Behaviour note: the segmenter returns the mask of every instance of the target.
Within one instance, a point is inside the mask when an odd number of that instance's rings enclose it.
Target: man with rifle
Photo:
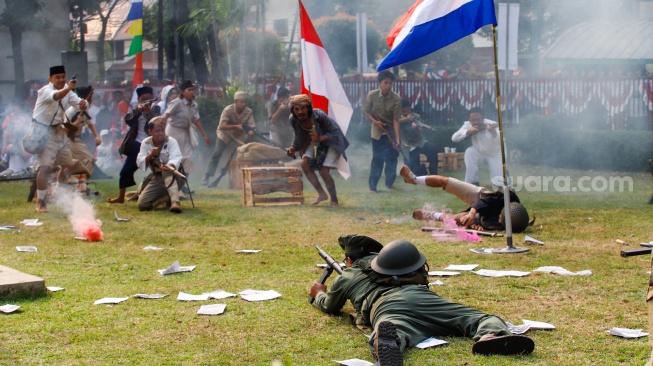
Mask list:
[[[371,326],[373,330],[369,343],[371,352],[377,359],[380,366],[402,366],[404,349],[411,347],[432,336],[456,336],[472,338],[476,341],[472,348],[473,353],[483,355],[503,355],[530,354],[534,349],[534,343],[530,338],[512,334],[503,319],[460,304],[450,302],[428,289],[428,266],[425,255],[412,244],[404,240],[396,240],[381,248],[378,254],[373,253],[382,246],[373,239],[359,235],[339,237],[339,242],[345,251],[347,268],[342,275],[335,279],[330,291],[324,284],[314,283],[309,294],[316,300],[312,304],[325,313],[337,314],[349,299],[357,312],[356,319]]]
[[[395,189],[394,184],[396,177],[397,159],[399,155],[400,127],[399,120],[401,116],[401,97],[392,91],[392,85],[395,78],[394,74],[386,69],[378,73],[377,80],[380,88],[367,93],[363,110],[372,123],[371,131],[372,147],[372,157],[369,181],[369,192],[377,192],[377,185],[385,168],[385,186],[389,189]]]
[[[203,185],[209,185],[209,180],[215,173],[218,167],[221,158],[226,149],[231,146],[234,150],[239,146],[244,144],[247,139],[255,134],[256,125],[253,116],[253,112],[247,105],[248,94],[242,91],[235,92],[233,103],[224,108],[221,114],[216,133],[217,137],[214,150],[207,166],[207,168],[201,183]],[[250,130],[246,132],[244,126],[249,126]],[[226,165],[230,164],[227,160]]]
[[[178,213],[182,212],[179,201],[179,192],[184,183],[185,177],[175,169],[181,165],[182,154],[177,141],[165,134],[166,123],[162,116],[158,116],[149,121],[147,131],[151,135],[142,141],[137,160],[138,167],[143,170],[152,169],[152,176],[145,179],[138,200],[138,207],[140,211],[149,211],[164,203],[169,206],[169,212]]]

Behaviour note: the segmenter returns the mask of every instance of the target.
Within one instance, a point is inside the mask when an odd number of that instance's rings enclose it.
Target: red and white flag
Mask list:
[[[302,72],[301,93],[311,95],[313,107],[325,111],[331,118],[337,122],[342,131],[346,134],[353,111],[351,104],[348,99],[343,87],[326,51],[301,1],[299,0],[301,32]],[[350,175],[349,165],[342,156],[338,164],[338,171],[346,180]]]

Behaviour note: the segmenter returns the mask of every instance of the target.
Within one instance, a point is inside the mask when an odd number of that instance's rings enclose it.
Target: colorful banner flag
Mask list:
[[[132,56],[135,55],[135,66],[132,84],[133,87],[143,83],[142,47],[143,23],[143,5],[142,0],[131,0],[131,7],[126,19],[126,21],[131,21],[130,26],[126,29],[126,34],[133,36],[133,38],[128,52],[128,56]]]
[[[342,131],[346,134],[353,111],[351,104],[348,99],[343,87],[326,51],[301,1],[299,0],[301,32],[302,72],[301,93],[311,95],[313,107],[325,111],[331,118],[337,122]],[[341,157],[338,166],[339,173],[346,179],[350,176],[349,166],[345,159]]]
[[[493,0],[417,0],[415,4],[401,17],[399,21],[391,31],[386,39],[391,51],[381,62],[377,69],[381,71],[422,57],[438,50],[456,41],[461,38],[473,33],[483,26],[489,24],[497,25]]]

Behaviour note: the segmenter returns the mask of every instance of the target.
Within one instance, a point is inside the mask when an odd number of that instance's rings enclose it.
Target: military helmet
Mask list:
[[[410,273],[422,267],[426,261],[425,255],[418,250],[412,243],[404,240],[396,240],[383,247],[378,256],[373,259],[371,263],[371,267],[375,272],[386,275],[402,275]]]
[[[513,232],[517,233],[521,233],[526,229],[529,224],[529,215],[525,207],[521,203],[515,202],[510,202],[509,207],[512,229]],[[505,225],[505,219],[504,221],[505,211],[505,207],[501,212],[500,217],[503,224]]]

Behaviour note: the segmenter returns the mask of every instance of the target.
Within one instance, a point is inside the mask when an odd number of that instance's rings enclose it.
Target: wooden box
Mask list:
[[[462,170],[464,165],[464,152],[456,152],[454,153],[438,153],[438,159],[442,166],[443,170],[454,171]]]
[[[275,167],[268,166],[264,167],[249,167],[241,168],[242,176],[243,204],[250,206],[288,205],[293,204],[301,204],[304,202],[302,172],[301,168],[291,167]],[[262,197],[277,192],[282,192],[290,194],[279,195]]]
[[[265,161],[241,160],[232,159],[229,164],[230,164],[229,171],[229,189],[238,189],[242,187],[242,174],[241,169],[247,167],[258,167],[263,166],[267,167],[276,166],[283,166],[277,163],[272,163]]]

